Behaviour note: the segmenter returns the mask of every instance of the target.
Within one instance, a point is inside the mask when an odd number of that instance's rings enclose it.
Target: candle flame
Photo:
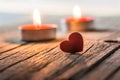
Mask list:
[[[40,26],[41,24],[41,20],[40,13],[38,9],[35,9],[33,13],[33,24],[36,26]]]
[[[81,18],[81,11],[80,7],[76,5],[75,7],[74,5],[73,12],[73,16],[76,20],[77,19]]]

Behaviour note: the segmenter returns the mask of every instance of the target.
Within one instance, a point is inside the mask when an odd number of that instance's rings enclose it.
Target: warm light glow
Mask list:
[[[77,19],[81,18],[81,10],[79,6],[74,6],[73,11],[73,16],[76,20]]]
[[[35,9],[33,13],[33,24],[36,26],[40,26],[41,24],[41,20],[40,13],[38,9]]]

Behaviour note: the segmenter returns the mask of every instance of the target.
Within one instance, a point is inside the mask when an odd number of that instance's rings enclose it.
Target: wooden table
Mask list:
[[[84,38],[84,51],[80,52],[76,55],[71,54],[67,54],[63,52],[59,49],[59,43],[66,38],[68,34],[61,35],[65,37],[63,37],[57,36],[59,37],[55,40],[48,42],[38,42],[28,43],[20,41],[18,31],[12,31],[14,32],[1,33],[0,38],[0,80],[119,80],[120,78],[120,43],[114,43],[104,42],[104,40],[112,40],[116,39],[120,36],[120,32],[118,31],[103,31],[85,32],[81,32]]]

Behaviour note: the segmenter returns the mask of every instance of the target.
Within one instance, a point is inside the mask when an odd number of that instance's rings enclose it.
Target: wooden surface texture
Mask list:
[[[56,40],[45,42],[34,42],[30,43],[26,42],[22,42],[19,37],[20,37],[18,31],[13,31],[11,32],[7,32],[5,33],[1,32],[0,39],[0,80],[119,80],[120,78],[120,43],[105,42],[104,40],[115,40],[120,37],[120,31],[103,31],[83,32],[79,32],[83,35],[84,39],[84,51],[73,55],[74,54],[67,54],[61,51],[59,47],[59,43],[64,40],[66,39],[69,34],[63,34],[60,36],[58,36]]]

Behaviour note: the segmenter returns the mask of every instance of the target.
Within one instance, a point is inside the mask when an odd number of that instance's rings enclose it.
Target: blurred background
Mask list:
[[[39,8],[40,11],[42,15],[42,23],[55,23],[61,26],[60,21],[62,19],[66,17],[72,16],[72,10],[74,5],[79,5],[81,7],[82,15],[94,16],[96,20],[95,21],[96,27],[100,29],[104,29],[105,28],[109,29],[118,28],[120,24],[120,18],[119,20],[120,12],[120,0],[0,0],[0,27],[3,28],[9,27],[13,27],[17,28],[18,26],[23,24],[32,23],[32,15],[33,9],[38,8]]]

